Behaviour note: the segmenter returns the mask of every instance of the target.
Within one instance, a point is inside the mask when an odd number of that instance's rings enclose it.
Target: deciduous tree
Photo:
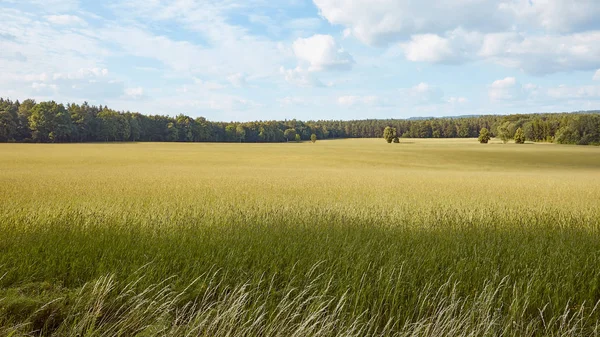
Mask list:
[[[525,135],[523,130],[521,129],[523,128],[518,128],[515,133],[515,135],[514,139],[516,144],[524,144],[525,142]]]
[[[296,130],[291,128],[289,128],[284,131],[284,136],[288,142],[291,140],[295,139],[296,134]]]
[[[480,131],[479,138],[478,136],[478,141],[483,144],[487,144],[490,139],[491,139],[490,134],[487,128],[482,128]]]
[[[387,142],[388,143],[392,143],[393,139],[397,137],[397,133],[396,128],[395,128],[388,126],[384,129],[383,137]]]

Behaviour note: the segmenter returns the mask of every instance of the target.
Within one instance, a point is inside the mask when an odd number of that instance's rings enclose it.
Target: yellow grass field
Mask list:
[[[563,335],[598,334],[600,316],[594,306],[600,299],[600,147],[545,144],[480,144],[474,139],[402,139],[400,144],[389,144],[378,138],[277,144],[211,143],[0,144],[0,276],[0,335],[164,335],[240,336],[257,335],[381,336],[388,335]]]

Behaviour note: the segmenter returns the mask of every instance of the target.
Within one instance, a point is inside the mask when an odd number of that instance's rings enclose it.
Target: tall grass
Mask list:
[[[394,146],[370,139],[299,144],[168,144],[2,145],[0,154],[0,335],[111,336],[117,335],[164,336],[423,336],[462,335],[477,336],[598,335],[600,290],[600,149],[549,145],[479,145],[473,141],[417,140]]]

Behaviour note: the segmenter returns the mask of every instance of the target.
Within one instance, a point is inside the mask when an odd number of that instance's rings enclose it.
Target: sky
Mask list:
[[[574,111],[600,109],[600,0],[185,0],[0,0],[0,97],[22,100],[26,98],[103,105],[116,109],[152,114],[202,116],[215,121],[352,119]]]

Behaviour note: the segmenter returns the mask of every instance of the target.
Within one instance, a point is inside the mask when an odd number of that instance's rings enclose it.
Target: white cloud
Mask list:
[[[138,99],[144,96],[144,89],[141,87],[135,87],[131,88],[126,88],[124,91],[125,96],[128,98],[134,99]]]
[[[407,59],[411,61],[437,63],[461,63],[473,57],[474,52],[480,43],[481,39],[481,35],[473,32],[467,32],[461,29],[457,29],[447,33],[445,37],[434,34],[413,35],[410,41],[401,45]]]
[[[460,63],[471,60],[482,60],[521,70],[534,75],[539,75],[576,70],[586,70],[597,69],[600,65],[600,32],[588,32],[565,35],[530,35],[514,32],[483,34],[456,29],[441,36],[433,34],[414,35],[409,42],[399,44],[407,60],[418,62],[441,63]]]
[[[237,87],[241,87],[246,85],[246,76],[242,73],[235,73],[237,74],[233,74],[227,77],[228,81],[234,86]]]
[[[384,45],[396,40],[404,39],[414,34],[440,33],[460,27],[467,29],[474,28],[488,30],[498,27],[506,27],[508,23],[505,11],[498,11],[496,0],[466,0],[444,1],[428,0],[424,1],[392,0],[314,0],[315,5],[319,8],[320,14],[331,23],[341,25],[349,29],[352,35],[364,43],[371,45]]]
[[[484,58],[508,67],[521,69],[529,73],[538,75],[573,70],[588,70],[595,69],[600,66],[600,31],[596,32],[588,32],[566,35],[551,35],[533,36],[511,33],[486,35],[479,54]]]
[[[444,95],[443,91],[439,87],[433,86],[423,82],[422,82],[410,88],[406,89],[400,89],[400,93],[407,99],[408,99],[414,103],[417,104],[440,103]]]
[[[380,101],[378,97],[373,95],[367,96],[357,96],[349,95],[347,96],[342,96],[338,97],[337,102],[340,105],[345,106],[368,105],[375,105],[379,103],[380,103]]]
[[[402,46],[405,52],[406,58],[411,61],[420,61],[431,62],[433,63],[454,58],[453,51],[449,41],[446,39],[434,34],[425,34],[421,35],[417,35],[412,37],[411,41]]]
[[[278,100],[278,103],[279,101],[281,107],[296,106],[302,106],[306,105],[311,101],[304,98],[302,97],[298,97],[288,96]]]
[[[600,86],[568,86],[563,85],[553,88],[549,88],[547,91],[547,95],[549,98],[562,100],[567,99],[600,99]]]
[[[595,73],[593,77],[593,80],[600,80],[600,69],[598,69]]]
[[[488,88],[488,94],[490,101],[494,102],[505,101],[512,101],[521,100],[527,97],[527,92],[537,88],[533,85],[529,84],[526,86],[521,86],[518,82],[515,77],[506,77],[506,78],[494,81]]]
[[[219,76],[223,74],[244,73],[248,77],[272,77],[278,74],[278,65],[285,64],[285,56],[279,42],[273,41],[265,37],[250,34],[247,28],[232,23],[229,17],[230,13],[243,14],[259,1],[248,1],[243,2],[225,1],[159,1],[129,0],[116,3],[111,7],[121,19],[136,23],[130,26],[111,26],[99,33],[101,40],[112,41],[124,51],[132,55],[157,59],[182,76],[189,74]],[[197,36],[198,40],[205,40],[202,44],[191,41],[177,41],[166,36],[153,34],[145,26],[148,22],[157,24],[168,23]]]
[[[496,32],[509,31],[515,28],[523,30],[532,29],[542,29],[553,32],[573,32],[590,30],[600,27],[600,23],[597,19],[600,15],[600,2],[593,0],[459,0],[448,1],[428,0],[419,1],[397,0],[314,0],[320,14],[332,24],[341,25],[349,29],[354,36],[364,43],[372,45],[384,45],[395,40],[404,39],[414,34],[438,34],[461,27],[465,29],[483,32]]]
[[[33,82],[31,86],[33,90],[50,89],[51,89],[55,91],[58,89],[57,85],[53,84],[49,84],[37,82]]]
[[[494,81],[490,86],[488,91],[488,95],[491,101],[511,100],[515,98],[516,83],[516,78],[512,77],[506,77],[506,78],[499,80]]]
[[[280,72],[284,77],[287,82],[302,87],[323,87],[324,85],[320,80],[315,77],[313,73],[307,71],[300,67],[299,66],[293,69],[287,69],[282,66],[280,68]]]
[[[206,90],[218,90],[223,89],[226,87],[225,86],[219,83],[209,81],[205,81],[201,79],[198,78],[194,78],[194,83],[200,88]]]
[[[337,46],[334,38],[329,35],[322,35],[318,34],[308,38],[298,38],[293,44],[293,51],[299,61],[308,65],[308,71],[339,70],[346,70],[351,68],[354,63],[352,56]]]
[[[401,0],[314,0],[322,16],[331,23],[344,26],[344,37],[351,35],[368,45],[385,45],[398,40],[406,60],[435,63],[457,63],[480,60],[491,61],[507,67],[519,69],[531,74],[540,75],[573,70],[591,70],[600,67],[600,3],[596,0],[459,0],[447,1],[427,0],[418,2]]]
[[[79,1],[77,0],[16,0],[22,4],[30,4],[38,8],[42,8],[47,11],[59,13],[62,12],[71,11],[77,9]]]
[[[468,99],[464,97],[449,97],[447,100],[448,103],[453,104],[463,104],[468,102]]]
[[[46,16],[46,19],[51,23],[57,25],[65,25],[63,26],[72,25],[79,25],[83,26],[87,25],[86,21],[79,17],[77,16],[64,14],[62,15],[52,15]]]
[[[510,12],[521,25],[537,27],[550,31],[559,32],[583,31],[600,27],[598,20],[600,13],[600,2],[595,0],[514,0],[512,1],[501,1],[498,6],[499,10],[504,10]]]
[[[108,75],[108,69],[95,67],[93,68],[88,68],[86,69],[82,68],[74,72],[66,73],[54,73],[52,76],[53,80],[66,79],[71,79],[69,80],[77,79],[81,79],[99,77],[104,77]]]

